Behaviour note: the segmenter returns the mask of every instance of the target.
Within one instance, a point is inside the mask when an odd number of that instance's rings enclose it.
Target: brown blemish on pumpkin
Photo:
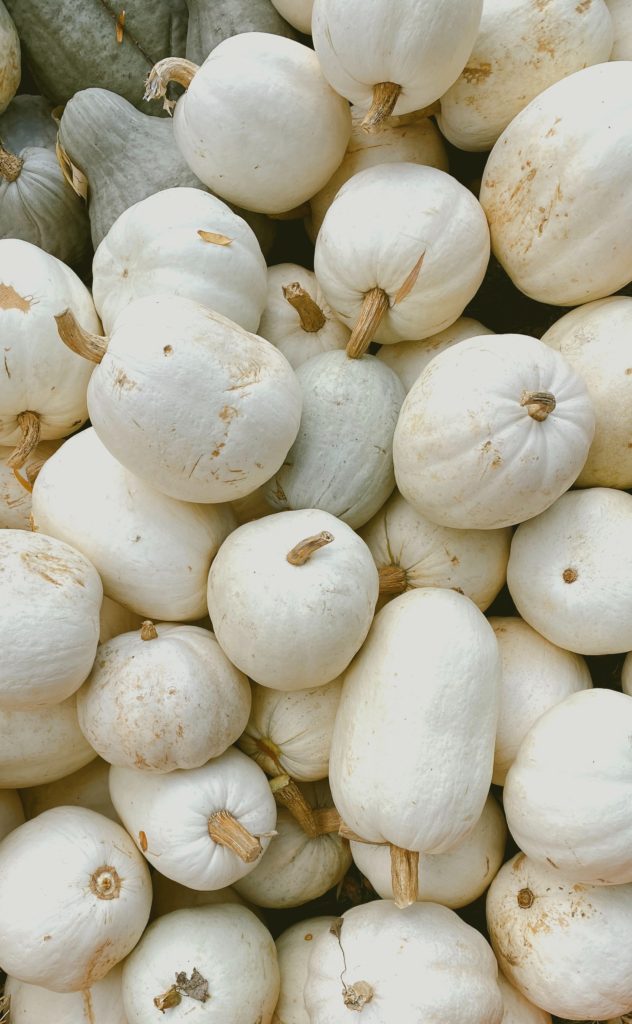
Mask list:
[[[307,941],[312,941],[313,937],[313,935],[312,933],[308,933],[304,935],[304,940]]]
[[[547,856],[546,859],[547,861],[553,868],[558,869],[557,865],[551,858]]]
[[[532,906],[535,898],[533,892],[528,888],[522,888],[517,895],[517,902],[520,908],[527,909]]]
[[[561,120],[562,118],[556,117],[554,122],[550,129],[545,133],[545,137],[553,137],[556,133],[556,126]]]
[[[488,78],[492,72],[492,65],[488,62],[482,62],[477,66],[473,65],[469,65],[464,68],[462,74],[465,78],[468,84],[478,84]]]
[[[171,345],[168,344],[163,347],[163,353],[167,356],[171,355],[173,353],[173,349]]]
[[[513,872],[514,871],[518,870],[526,858],[526,855],[523,853],[519,853],[512,867]]]
[[[27,570],[35,573],[54,586],[62,586],[70,580],[80,586],[85,587],[85,582],[75,569],[69,565],[62,558],[40,551],[22,551],[20,557]]]
[[[587,12],[590,8],[592,4],[592,0],[580,0],[580,2],[576,5],[575,9],[578,14],[582,14]]]
[[[16,309],[25,313],[29,311],[32,304],[32,300],[22,296],[10,285],[0,283],[0,309]]]
[[[137,387],[137,383],[129,378],[122,369],[118,369],[113,383],[115,388],[122,390],[132,390]]]
[[[96,1024],[93,1007],[92,996],[90,990],[85,990],[81,993],[84,1006],[84,1013],[87,1023],[88,1024]]]
[[[233,406],[226,405],[219,411],[219,416],[223,421],[228,422],[239,415],[239,412],[237,408]]]
[[[578,576],[577,570],[573,568],[566,568],[562,574],[562,578],[566,584],[571,584],[577,580]]]
[[[452,565],[456,567],[460,564],[460,562],[459,558],[455,555],[453,555],[450,560]]]
[[[107,939],[98,946],[89,961],[83,976],[81,987],[82,990],[89,989],[95,981],[105,976],[108,970],[118,962],[118,956],[114,953],[108,952],[108,948],[112,946],[111,939]]]
[[[140,830],[138,835],[140,848],[143,853],[147,851],[148,847],[148,843],[145,831]]]

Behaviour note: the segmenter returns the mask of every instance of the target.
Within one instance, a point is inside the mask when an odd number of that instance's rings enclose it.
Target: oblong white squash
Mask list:
[[[309,961],[315,938],[327,931],[336,919],[332,916],[322,916],[309,918],[292,925],[283,932],[276,940],[277,955],[280,974],[280,990],[278,1002],[272,1020],[272,1024],[311,1024],[305,1005],[303,990],[309,975]]]
[[[14,450],[10,447],[0,446],[0,529],[13,529],[30,530],[31,500],[32,486],[42,465],[57,449],[61,442],[57,441],[40,442],[27,457],[20,471],[20,480],[8,464]],[[26,488],[24,481],[28,484]]]
[[[399,342],[393,345],[382,345],[376,357],[391,368],[400,378],[407,393],[411,388],[432,358],[461,341],[494,333],[478,321],[468,317],[459,317],[451,326],[433,336],[418,341],[412,340]]]
[[[0,788],[14,788],[37,786],[63,778],[94,760],[96,753],[84,737],[79,726],[76,707],[76,694],[61,703],[45,707],[15,711],[0,711]]]
[[[500,988],[504,1006],[504,1013],[501,1024],[552,1024],[551,1017],[547,1012],[542,1010],[531,1003],[512,985],[511,985],[499,970],[498,979],[498,984]]]
[[[85,807],[120,823],[118,816],[111,801],[109,790],[109,764],[98,757],[82,768],[55,781],[22,789],[20,794],[27,820],[31,819],[51,808],[62,806],[76,806]]]
[[[4,989],[5,998],[9,999],[10,1019],[13,1024],[35,1024],[39,1021],[44,1021],[48,1024],[128,1024],[123,1006],[121,985],[123,965],[119,964],[109,970],[106,976],[82,991],[58,993],[42,987],[25,983],[14,977],[7,977]]]
[[[313,4],[313,0],[272,0],[273,5],[286,20],[303,34],[311,34],[311,19]]]
[[[22,802],[18,793],[12,789],[2,789],[0,792],[0,840],[2,839],[25,821],[25,814]]]
[[[21,51],[19,37],[15,26],[4,4],[0,1],[0,113],[6,109],[18,88],[21,76]]]
[[[11,833],[0,845],[0,961],[8,973],[23,981],[61,992],[78,992],[100,980],[135,947],[149,918],[152,894],[148,867],[121,826],[90,810],[77,807],[61,807],[48,810]]]
[[[570,487],[585,461],[594,433],[594,414],[584,381],[563,358],[536,339],[511,333],[473,339],[445,350],[428,365],[405,399],[394,436],[394,467],[399,490],[415,509],[436,523],[462,529],[491,529],[512,525],[538,515]]]

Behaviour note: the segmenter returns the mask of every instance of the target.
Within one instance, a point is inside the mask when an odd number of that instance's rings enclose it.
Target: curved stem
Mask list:
[[[301,541],[290,550],[286,557],[288,562],[293,565],[298,566],[305,564],[314,552],[333,541],[334,537],[329,531],[322,531],[318,534],[307,538]]]
[[[391,82],[384,82],[373,85],[373,93],[371,105],[361,124],[361,128],[367,132],[372,132],[378,129],[385,119],[391,115],[401,91],[401,86]]]
[[[270,786],[277,803],[287,808],[303,830],[311,839],[319,835],[313,811],[299,787],[288,775],[284,774],[270,780]]]
[[[21,412],[17,417],[17,421],[22,433],[22,439],[8,459],[7,464],[10,468],[14,470],[22,468],[28,457],[37,445],[39,440],[40,432],[40,420],[38,414],[30,411]]]
[[[419,855],[418,851],[410,851],[391,844],[390,852],[391,856],[391,878],[394,901],[398,907],[403,908],[416,902],[418,898],[419,879],[418,877]]]
[[[326,322],[326,318],[321,309],[308,292],[298,282],[294,282],[282,288],[284,297],[287,301],[298,313],[302,329],[309,333],[314,333],[322,329]]]
[[[398,595],[403,593],[407,590],[408,584],[406,571],[396,564],[389,564],[379,568],[378,574],[379,578],[379,594],[385,594]]]
[[[4,178],[7,182],[14,182],[19,176],[23,167],[24,161],[10,152],[0,145],[0,177]]]
[[[548,416],[556,408],[556,400],[553,394],[549,392],[533,392],[525,391],[520,401],[520,405],[526,408],[529,415],[535,420],[541,422],[545,420]]]
[[[66,346],[78,355],[97,364],[101,362],[107,350],[109,339],[92,333],[81,327],[71,310],[67,309],[55,316],[59,336]]]
[[[158,634],[154,624],[151,620],[146,620],[141,624],[140,637],[142,641],[149,641],[158,638]]]
[[[32,493],[33,489],[33,484],[28,478],[29,474],[27,469],[27,476],[23,477],[20,473],[19,469],[13,467],[13,474],[16,480],[28,493]]]
[[[381,322],[389,307],[389,297],[383,289],[376,287],[365,294],[359,316],[350,336],[346,349],[347,355],[351,358],[360,358],[367,350]]]
[[[180,57],[167,57],[155,64],[146,79],[144,99],[148,101],[165,97],[166,91],[170,82],[174,81],[187,89],[200,67],[192,62]]]
[[[253,835],[227,810],[220,810],[210,816],[208,822],[208,832],[213,841],[228,848],[234,853],[245,863],[254,863],[262,853],[262,848],[259,838]]]

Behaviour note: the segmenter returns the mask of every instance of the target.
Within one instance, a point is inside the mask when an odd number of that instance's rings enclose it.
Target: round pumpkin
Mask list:
[[[118,964],[109,971],[105,977],[80,992],[57,993],[42,987],[28,984],[13,977],[6,978],[4,990],[5,997],[10,1001],[10,1020],[15,1024],[33,1024],[37,1021],[45,1021],[49,1024],[128,1024],[123,1006],[121,989],[122,965]]]
[[[478,321],[468,317],[459,317],[451,326],[431,337],[418,341],[412,340],[402,341],[392,345],[382,345],[376,357],[391,368],[400,378],[407,392],[411,390],[412,386],[431,360],[445,350],[461,341],[494,333]]]
[[[79,726],[75,694],[58,704],[26,710],[0,711],[0,788],[13,788],[37,786],[63,778],[94,760],[96,753],[86,740]]]

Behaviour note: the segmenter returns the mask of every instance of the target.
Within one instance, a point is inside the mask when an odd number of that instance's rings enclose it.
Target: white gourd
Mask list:
[[[293,263],[283,263],[269,267],[267,276],[268,288],[267,302],[262,314],[258,333],[278,348],[295,369],[312,357],[329,350],[345,348],[350,334],[349,329],[337,319],[326,301],[313,272]]]
[[[25,821],[25,814],[22,802],[17,791],[10,789],[0,789],[0,840],[2,839]]]
[[[282,16],[287,21],[302,33],[307,34],[311,34],[311,20],[313,4],[313,0],[272,0],[273,5]]]
[[[122,827],[95,812],[81,807],[58,807],[47,811],[18,828],[0,843],[0,961],[7,972],[20,980],[60,992],[79,992],[100,980],[136,946],[148,920],[152,896],[149,869]]]
[[[368,548],[351,528],[328,513],[314,508],[272,515],[239,527],[223,544],[208,577],[208,609],[219,644],[234,665],[256,682],[281,690],[308,689],[331,682],[345,669],[364,641],[371,623],[378,594],[378,575]],[[272,603],[274,616],[268,614]]]
[[[0,1],[0,114],[4,111],[11,101],[20,84],[21,72],[21,56],[20,43],[16,28],[4,4]]]
[[[405,399],[394,436],[394,465],[398,489],[414,508],[434,522],[460,529],[494,529],[519,523],[541,513],[572,485],[585,460],[594,434],[595,417],[585,383],[564,358],[534,338],[516,334],[504,334],[468,340],[443,352],[427,366]]]
[[[190,888],[202,890],[220,889],[230,885],[253,869],[267,847],[276,822],[276,805],[265,774],[247,756],[234,748],[229,748],[225,753],[200,768],[180,770],[160,775],[114,765],[110,771],[110,790],[113,803],[126,828],[149,862],[167,877]]]
[[[334,923],[337,918],[330,916],[308,918],[291,925],[276,940],[277,955],[280,974],[280,994],[271,1024],[311,1024],[305,1005],[303,990],[309,975],[309,962],[314,940]]]
[[[393,345],[382,345],[376,357],[391,368],[401,379],[406,391],[409,391],[429,362],[446,349],[451,347],[461,341],[494,333],[478,321],[468,317],[459,317],[451,326],[431,337],[417,341],[413,340],[403,341]]]
[[[551,1016],[547,1013],[528,1001],[516,988],[507,981],[503,974],[499,970],[498,979],[498,984],[500,988],[504,1006],[504,1012],[501,1024],[552,1024]]]
[[[614,46],[609,60],[632,60],[632,9],[627,0],[606,0],[614,26]]]
[[[38,1024],[44,1020],[48,1024],[128,1024],[123,1006],[121,984],[123,967],[119,964],[114,967],[101,979],[88,988],[79,992],[57,993],[45,988],[25,983],[14,977],[7,977],[5,984],[4,995],[10,999],[10,1024]]]
[[[609,654],[629,651],[632,647],[632,593],[628,585],[632,570],[632,495],[604,487],[566,493],[550,508],[532,521],[520,525],[513,537],[507,573],[509,591],[521,617],[548,640],[567,650],[589,655]]]
[[[100,628],[99,643],[103,644],[112,638],[122,633],[129,632],[140,627],[142,623],[142,617],[130,611],[110,598],[104,596],[100,614]]]
[[[75,694],[58,704],[29,710],[11,711],[0,711],[0,788],[16,788],[42,785],[67,776],[94,760],[96,753],[86,740],[79,726]]]
[[[594,886],[575,884],[550,865],[540,866],[520,852],[503,866],[491,886],[487,898],[487,927],[500,968],[510,982],[531,1002],[552,1014],[574,1020],[599,1020],[627,1012],[632,1005],[632,948],[628,939],[632,909],[632,885]]]
[[[502,677],[499,719],[496,736],[493,783],[503,787],[508,772],[528,731],[543,713],[572,694],[592,686],[590,670],[582,657],[552,644],[517,616],[509,617],[490,617],[489,621],[496,635],[502,663]]]
[[[21,470],[21,480],[17,477],[8,463],[13,452],[11,447],[0,446],[0,529],[13,529],[30,530],[31,500],[32,487],[35,479],[44,462],[57,450],[61,442],[58,440],[41,442],[34,448],[25,461]],[[28,487],[23,484],[26,479]]]
[[[182,885],[167,878],[155,870],[152,875],[153,898],[151,916],[152,920],[177,910],[228,903],[235,903],[241,905],[247,905],[245,900],[231,887],[226,887],[218,890],[204,891],[194,890]]]
[[[91,428],[66,441],[39,473],[33,493],[33,521],[37,530],[73,544],[93,562],[101,577],[106,595],[140,615],[166,621],[179,621],[200,618],[206,613],[205,591],[210,563],[222,542],[234,526],[233,512],[225,505],[200,505],[176,500],[159,492],[130,473],[107,451]]]
[[[101,581],[95,567],[76,549],[56,539],[19,530],[0,530],[0,606],[4,610],[0,622],[0,647],[3,651],[0,673],[0,708],[7,711],[29,709],[59,703],[77,691],[92,668],[99,636],[99,614],[103,593]]]
[[[109,764],[98,757],[88,764],[56,781],[30,787],[19,791],[27,819],[31,819],[51,808],[63,806],[75,806],[86,807],[120,824],[120,821],[111,801],[109,790]]]

